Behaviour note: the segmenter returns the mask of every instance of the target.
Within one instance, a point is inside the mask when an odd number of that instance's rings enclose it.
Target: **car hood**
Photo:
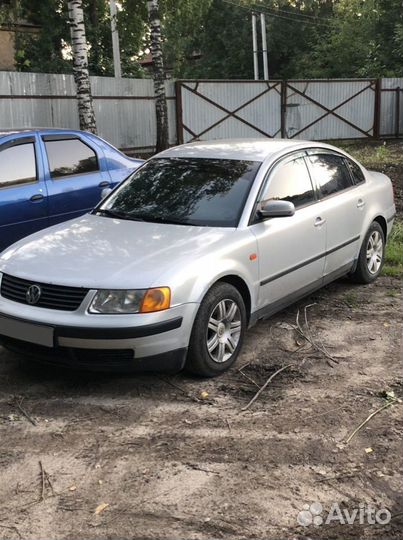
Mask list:
[[[200,227],[130,221],[92,215],[86,216],[59,224],[21,240],[6,250],[0,257],[0,271],[18,277],[40,282],[91,288],[146,288],[152,286],[162,286],[166,283],[158,283],[158,276],[165,274],[171,268],[180,267],[212,251],[213,245],[220,244],[236,229],[224,228]]]

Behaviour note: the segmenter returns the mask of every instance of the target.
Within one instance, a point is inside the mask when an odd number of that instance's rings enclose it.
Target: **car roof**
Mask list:
[[[64,128],[59,128],[37,127],[22,127],[20,128],[0,128],[0,138],[3,137],[16,134],[25,134],[38,132],[57,133],[78,133],[76,134],[82,133],[80,130]]]
[[[174,147],[160,153],[157,157],[182,157],[232,159],[240,160],[263,161],[272,155],[283,151],[301,148],[308,146],[319,146],[331,148],[329,145],[307,141],[284,139],[252,138],[247,139],[228,139],[208,141],[198,141]]]

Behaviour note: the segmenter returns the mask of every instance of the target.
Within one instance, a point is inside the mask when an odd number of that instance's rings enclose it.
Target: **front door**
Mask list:
[[[258,305],[258,310],[270,306],[278,308],[283,304],[289,303],[293,296],[301,295],[320,285],[323,276],[326,245],[326,223],[318,211],[316,196],[304,157],[304,152],[284,159],[270,173],[259,197],[260,202],[272,199],[291,201],[297,210],[293,216],[259,220],[250,227],[257,239],[258,251],[260,287]]]
[[[46,186],[43,177],[43,170],[41,161],[38,157],[38,150],[34,136],[23,136],[10,140],[0,145],[0,251],[18,240],[43,228],[48,225],[47,202]]]

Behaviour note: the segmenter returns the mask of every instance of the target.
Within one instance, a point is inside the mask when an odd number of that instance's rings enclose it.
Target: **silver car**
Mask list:
[[[0,334],[2,344],[7,348],[54,362],[84,367],[175,371],[184,368],[201,376],[215,376],[229,368],[238,357],[247,328],[337,278],[347,274],[360,283],[369,283],[376,279],[382,268],[386,240],[391,230],[395,212],[391,182],[385,175],[365,170],[356,160],[337,148],[321,143],[284,140],[249,139],[200,142],[174,147],[153,157],[111,193],[89,214],[32,235],[8,248],[0,257]]]

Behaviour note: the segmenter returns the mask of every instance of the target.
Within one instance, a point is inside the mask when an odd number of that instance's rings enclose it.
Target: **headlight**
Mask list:
[[[96,294],[89,308],[89,313],[104,314],[127,314],[152,312],[164,310],[170,308],[170,289],[166,287],[144,290],[99,290]]]

